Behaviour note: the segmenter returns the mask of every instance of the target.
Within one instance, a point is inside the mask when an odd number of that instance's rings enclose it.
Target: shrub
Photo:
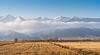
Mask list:
[[[17,43],[18,39],[16,38],[14,38],[14,42]]]

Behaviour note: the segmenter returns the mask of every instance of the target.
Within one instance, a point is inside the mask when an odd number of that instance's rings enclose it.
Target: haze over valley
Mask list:
[[[99,31],[100,27],[99,25],[100,23],[100,18],[93,18],[77,17],[76,16],[68,17],[60,16],[53,18],[42,17],[34,18],[27,19],[19,16],[17,17],[12,16],[14,15],[7,15],[5,16],[0,16],[0,40],[13,40],[13,38],[17,37],[19,40],[24,39],[60,39],[58,40],[63,39],[67,40],[70,39],[75,39],[77,36],[77,39],[86,39],[92,37],[91,39],[99,39],[100,35],[99,36],[100,30]]]

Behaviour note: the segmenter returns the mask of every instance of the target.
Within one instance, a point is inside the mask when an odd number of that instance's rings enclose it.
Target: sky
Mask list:
[[[59,16],[71,17],[71,16],[86,17],[91,17],[100,18],[100,0],[0,0],[0,16],[4,16],[9,14],[15,16],[15,17],[20,16],[25,18],[26,19],[36,18],[41,16],[45,17],[52,18]]]

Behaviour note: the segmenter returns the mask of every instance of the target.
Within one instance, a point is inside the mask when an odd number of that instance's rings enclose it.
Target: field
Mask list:
[[[32,42],[20,43],[6,42],[0,42],[0,55],[100,55],[100,42]]]

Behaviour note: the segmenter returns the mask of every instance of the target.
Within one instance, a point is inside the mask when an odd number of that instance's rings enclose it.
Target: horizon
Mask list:
[[[100,11],[100,3],[99,3],[100,1],[98,0],[0,0],[0,8],[1,6],[0,13],[1,11],[0,15],[2,16],[6,16],[4,15],[10,14],[14,16],[15,16],[15,17],[20,15],[22,17],[26,19],[41,17],[43,16],[44,17],[54,18],[58,16],[62,16],[69,17],[74,16],[81,17],[85,17],[96,18],[100,17],[99,15],[100,13],[99,9]]]
[[[57,16],[53,18],[46,17],[42,16],[38,16],[40,17],[36,17],[35,19],[41,17],[52,19],[56,18],[57,17],[66,17],[70,18],[73,17],[84,18],[97,18],[95,17],[83,17],[73,16],[67,17],[69,16]],[[25,18],[23,19],[27,19],[27,18],[20,16],[14,16],[10,14],[2,16],[1,15],[2,18],[9,15],[15,17],[15,18],[20,17]],[[34,19],[34,17],[32,18],[28,18],[30,19]],[[99,18],[100,18],[100,17],[96,17]]]

